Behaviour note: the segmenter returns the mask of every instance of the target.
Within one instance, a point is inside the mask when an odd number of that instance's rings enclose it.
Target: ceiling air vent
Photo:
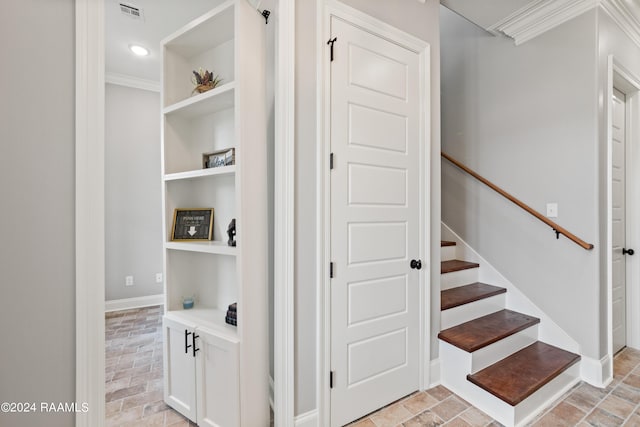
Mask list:
[[[142,9],[135,6],[131,4],[121,3],[119,4],[122,14],[134,19],[138,19],[141,20],[144,18]]]

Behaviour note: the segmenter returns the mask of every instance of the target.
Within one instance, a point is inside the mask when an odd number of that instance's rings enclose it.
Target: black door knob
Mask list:
[[[635,253],[633,249],[629,249],[623,248],[622,253],[624,254],[622,255],[627,255],[627,254],[631,256]]]
[[[422,268],[422,264],[421,260],[414,260],[416,259],[412,260],[411,259],[410,266],[413,270],[414,269],[420,270]]]

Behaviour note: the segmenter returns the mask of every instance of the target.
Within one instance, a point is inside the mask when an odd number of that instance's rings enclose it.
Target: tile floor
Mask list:
[[[106,313],[106,426],[140,427],[151,426],[196,426],[163,403],[162,331],[161,322],[162,306]],[[614,381],[604,390],[580,383],[531,423],[530,427],[600,427],[627,426],[640,427],[640,350],[625,349],[614,358]],[[422,427],[443,425],[453,427],[498,427],[498,423],[442,386],[416,393],[390,405],[350,425],[352,427]]]
[[[163,398],[162,317],[163,310],[162,305],[144,308],[106,313],[105,337],[106,355],[106,426],[138,427],[151,426],[167,426],[178,427],[195,425],[165,404]]]

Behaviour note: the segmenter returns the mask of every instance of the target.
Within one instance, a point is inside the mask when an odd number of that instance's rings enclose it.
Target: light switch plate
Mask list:
[[[546,207],[547,211],[547,212],[546,216],[550,218],[557,218],[558,216],[558,204],[556,203],[547,203]]]

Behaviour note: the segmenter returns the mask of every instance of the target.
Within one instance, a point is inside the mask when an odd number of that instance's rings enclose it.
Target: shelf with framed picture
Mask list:
[[[165,402],[198,425],[237,426],[269,425],[268,343],[265,327],[268,323],[267,288],[267,190],[265,44],[265,19],[245,0],[230,0],[188,24],[162,41],[163,80],[162,85],[162,156],[165,298],[165,314],[163,320],[165,355]]]

